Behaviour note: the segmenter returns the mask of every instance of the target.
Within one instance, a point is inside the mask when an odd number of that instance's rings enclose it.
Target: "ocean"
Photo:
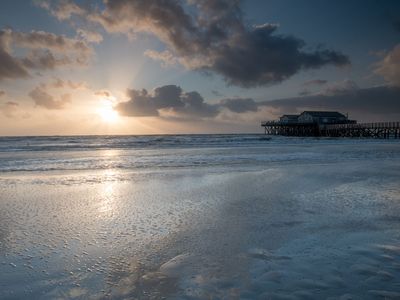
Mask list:
[[[385,299],[400,299],[400,141],[396,140],[269,137],[257,134],[226,135],[95,136],[0,137],[0,299]]]

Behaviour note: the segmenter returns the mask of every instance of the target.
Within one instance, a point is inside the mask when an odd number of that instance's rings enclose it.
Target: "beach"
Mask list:
[[[2,137],[0,140],[0,299],[400,299],[400,144],[398,140],[293,138],[275,137],[268,139],[261,135],[183,135],[175,136]]]

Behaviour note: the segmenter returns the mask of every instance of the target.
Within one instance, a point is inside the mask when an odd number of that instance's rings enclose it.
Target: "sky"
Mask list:
[[[276,119],[284,113],[300,113],[305,110],[337,110],[360,122],[383,121],[400,121],[400,1],[394,0],[184,0],[131,0],[77,1],[3,0],[0,4],[0,135],[161,134],[262,132],[260,121]]]

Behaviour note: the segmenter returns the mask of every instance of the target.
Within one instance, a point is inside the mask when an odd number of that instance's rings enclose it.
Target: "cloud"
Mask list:
[[[250,98],[238,98],[234,99],[223,99],[219,102],[220,106],[228,109],[233,112],[237,113],[252,112],[256,112],[258,109],[257,103],[254,100]]]
[[[15,44],[15,45],[23,48],[36,49],[47,49],[55,51],[60,53],[71,52],[75,52],[81,54],[92,54],[93,51],[91,47],[87,45],[84,41],[75,39],[73,38],[69,38],[63,35],[57,35],[52,33],[41,31],[37,31],[33,30],[30,32],[23,32],[15,31],[11,29],[4,29],[0,31],[2,39],[9,43]]]
[[[167,115],[175,117],[185,117],[202,118],[213,117],[218,114],[218,110],[215,105],[207,104],[199,93],[195,91],[191,92],[183,92],[179,86],[173,85],[168,85],[156,88],[153,92],[149,93],[146,89],[140,90],[129,89],[127,92],[130,100],[118,103],[115,108],[119,113],[120,115],[127,116],[141,117],[148,116],[159,116],[161,111],[162,112]]]
[[[60,20],[65,20],[69,19],[72,15],[83,15],[86,11],[72,1],[64,0],[58,1],[57,6],[51,8],[51,1],[47,0],[35,0],[34,3],[38,6],[50,11],[53,16]]]
[[[51,95],[47,92],[43,86],[39,86],[30,91],[29,95],[34,101],[37,106],[39,106],[52,110],[56,110],[63,109],[67,103],[71,102],[71,98],[70,94],[67,94],[61,95],[59,100],[56,100],[54,96]]]
[[[129,89],[127,93],[129,97],[128,101],[118,103],[114,108],[120,115],[130,117],[159,117],[179,121],[208,120],[238,122],[259,122],[263,115],[276,118],[282,114],[299,113],[305,110],[335,110],[345,113],[350,113],[351,117],[364,121],[396,121],[400,116],[400,88],[392,86],[382,86],[362,89],[356,87],[351,80],[343,80],[345,81],[332,84],[324,91],[317,94],[257,102],[251,98],[229,98],[221,99],[213,103],[207,103],[197,91],[185,92],[179,86],[173,85],[162,86],[151,91]]]
[[[178,1],[149,0],[107,0],[102,10],[96,7],[90,9],[81,7],[76,9],[76,4],[71,1],[69,5],[50,5],[46,7],[53,15],[69,16],[73,15],[84,16],[83,9],[87,19],[93,23],[99,24],[107,31],[113,33],[123,33],[131,37],[143,32],[152,34],[159,38],[166,46],[167,50],[159,52],[152,50],[146,51],[145,55],[161,61],[166,65],[178,62],[189,69],[206,71],[221,75],[228,84],[246,87],[268,85],[280,82],[292,76],[302,70],[319,68],[328,65],[343,66],[349,64],[348,57],[334,50],[318,48],[311,51],[304,50],[306,45],[304,41],[296,37],[277,33],[278,25],[274,24],[266,24],[254,26],[246,25],[240,5],[240,1],[224,0],[206,0],[188,1],[187,6]]]
[[[121,102],[116,105],[115,109],[120,115],[125,116],[134,117],[157,116],[159,115],[158,109],[155,106],[152,100],[152,96],[148,94],[147,90],[143,89],[142,91],[136,90],[128,90],[127,93],[131,100],[125,102]]]
[[[0,90],[0,97],[2,97],[6,95],[6,92],[2,90]]]
[[[4,79],[26,78],[30,75],[21,62],[13,57],[8,53],[4,49],[0,38],[0,81]]]
[[[270,101],[263,101],[258,103],[259,107],[266,107],[274,110],[276,114],[287,113],[298,113],[307,110],[331,110],[350,113],[352,117],[358,118],[361,120],[378,120],[382,121],[389,120],[397,120],[400,116],[400,88],[391,86],[380,86],[371,88],[357,89],[350,90],[346,92],[345,91],[335,94],[316,94],[308,96],[274,100]]]
[[[299,96],[320,95],[330,95],[345,94],[358,89],[357,84],[353,81],[348,79],[342,80],[344,81],[330,83],[328,86],[327,82],[329,81],[317,79],[309,81],[303,83],[304,89],[298,93]],[[317,92],[313,91],[313,85],[318,87],[323,86],[325,87]]]
[[[321,92],[318,94],[327,95],[338,95],[345,94],[345,95],[358,90],[359,89],[357,85],[354,81],[347,79],[344,80],[340,82],[337,82],[333,83],[328,86]]]
[[[30,114],[23,110],[17,102],[12,101],[8,101],[4,103],[0,103],[0,113],[4,115],[5,117],[15,119],[25,119],[30,117]]]
[[[311,91],[307,89],[305,89],[299,92],[299,96],[306,96],[311,94]]]
[[[217,107],[218,106],[206,103],[201,95],[197,91],[186,93],[182,95],[182,101],[184,105],[176,108],[175,109],[176,112],[181,115],[192,118],[211,118],[217,116],[219,112]]]
[[[114,109],[118,111],[120,115],[134,117],[140,117],[159,116],[164,118],[185,119],[209,119],[218,117],[224,111],[229,111],[235,114],[239,114],[249,112],[258,112],[258,105],[252,98],[230,98],[222,99],[213,104],[207,103],[201,95],[197,91],[185,92],[178,86],[174,85],[167,85],[156,88],[150,93],[145,89],[140,90],[128,89],[127,94],[130,99],[125,102],[121,102],[116,105]]]
[[[379,75],[383,76],[385,80],[389,83],[393,85],[400,86],[400,44],[397,44],[391,51],[387,53],[383,60],[378,63],[376,68],[374,72]]]
[[[223,96],[224,95],[219,92],[220,91],[215,90],[211,90],[211,93],[216,96],[219,97]]]
[[[153,50],[146,50],[144,53],[144,55],[156,61],[161,61],[164,67],[165,66],[169,66],[174,65],[178,63],[178,59],[169,51],[167,50],[160,52]]]
[[[52,82],[48,84],[43,84],[42,82],[41,86],[47,88],[51,87],[54,88],[65,88],[74,90],[83,89],[87,89],[88,87],[86,82],[74,82],[70,80],[65,80],[58,78],[54,78],[53,82]]]
[[[41,106],[48,109],[61,109],[65,108],[66,104],[71,103],[71,93],[65,93],[60,95],[58,99],[50,93],[55,90],[62,90],[73,91],[85,89],[89,89],[86,82],[76,82],[55,77],[51,82],[41,83],[32,90],[30,92],[28,95],[32,98],[37,106]]]
[[[16,115],[16,114],[18,111],[19,104],[15,102],[9,101],[1,105],[0,106],[0,110],[6,117],[10,118],[14,118]]]
[[[94,94],[96,96],[102,97],[105,98],[109,98],[113,97],[111,93],[112,92],[110,92],[107,90],[97,90],[99,91],[95,91]]]
[[[324,85],[329,81],[320,79],[316,79],[314,80],[307,81],[302,85],[305,86],[320,86]]]
[[[64,56],[60,58],[56,58],[53,53],[48,50],[44,50],[42,51],[38,50],[34,50],[29,52],[27,56],[21,59],[23,66],[30,69],[43,70],[52,70],[56,68],[61,66],[72,65],[73,63],[70,58]]]
[[[0,80],[6,79],[25,78],[30,76],[29,70],[52,70],[59,67],[68,66],[84,66],[88,64],[94,52],[92,48],[84,41],[42,31],[32,31],[27,33],[15,31],[11,29],[2,29],[0,32]],[[22,57],[17,55],[14,48],[25,50],[26,54]]]
[[[78,36],[82,38],[88,42],[95,43],[99,43],[103,41],[103,37],[100,33],[93,31],[85,29],[77,29],[77,32]]]

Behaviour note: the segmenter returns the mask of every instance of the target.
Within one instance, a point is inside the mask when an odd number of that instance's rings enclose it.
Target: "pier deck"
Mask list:
[[[285,123],[277,121],[270,121],[266,122],[262,122],[261,125],[265,130],[265,134],[272,135],[295,136],[304,136],[327,137],[351,137],[382,138],[382,139],[389,138],[400,138],[400,122],[383,122],[371,123],[349,124],[329,124],[307,123]]]

